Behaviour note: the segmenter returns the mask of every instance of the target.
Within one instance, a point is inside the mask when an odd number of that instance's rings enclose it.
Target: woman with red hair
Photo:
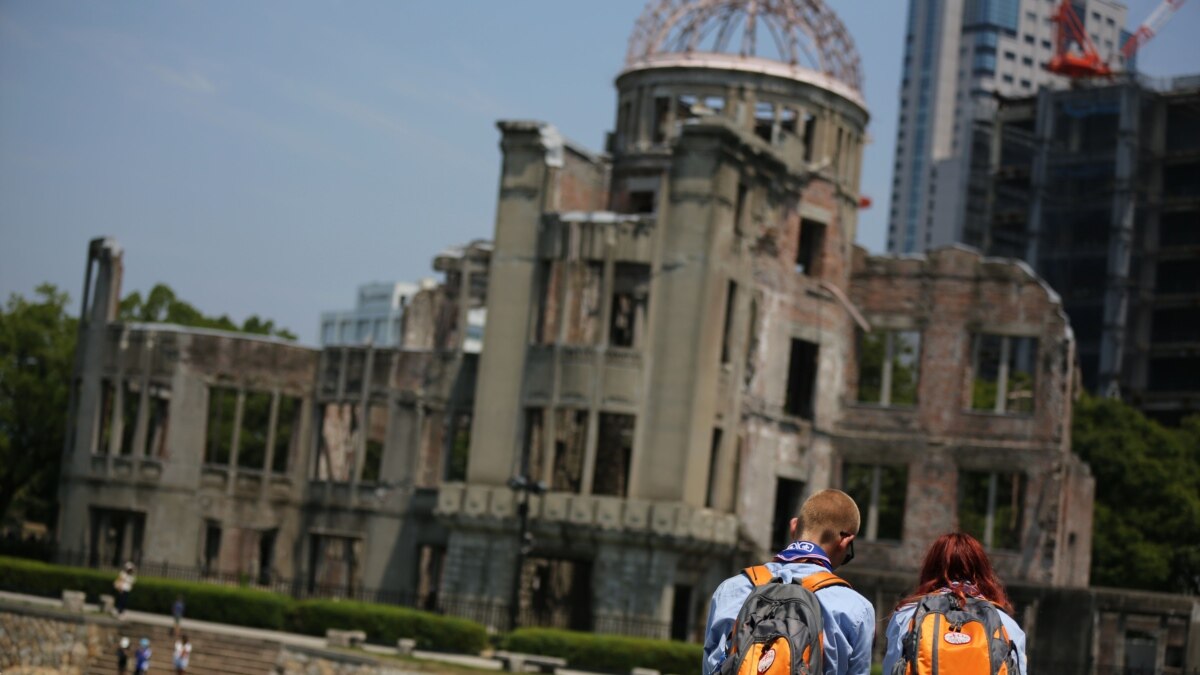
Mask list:
[[[891,675],[902,658],[904,642],[920,601],[927,596],[938,594],[948,594],[956,596],[960,603],[966,604],[968,598],[982,598],[1001,610],[996,612],[1016,652],[1019,673],[1023,675],[1027,672],[1025,649],[1025,635],[1011,615],[1013,608],[980,542],[964,532],[941,535],[928,549],[921,567],[918,584],[914,592],[899,603],[886,629],[886,649],[883,665],[883,674]]]

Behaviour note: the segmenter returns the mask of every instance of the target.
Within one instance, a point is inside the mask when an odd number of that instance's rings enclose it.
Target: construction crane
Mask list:
[[[1046,65],[1048,71],[1074,79],[1083,78],[1111,77],[1114,71],[1100,56],[1070,0],[1063,0],[1053,17],[1056,27],[1054,55]],[[1120,51],[1127,62],[1134,56],[1138,49],[1153,37],[1186,0],[1163,0],[1151,14],[1128,39]]]

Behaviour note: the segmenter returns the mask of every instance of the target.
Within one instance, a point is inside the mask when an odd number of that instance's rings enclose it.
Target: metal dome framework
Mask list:
[[[838,17],[820,0],[649,0],[630,39],[625,66],[630,68],[649,64],[664,55],[730,54],[748,58],[763,58],[818,71],[861,93],[862,77],[858,54],[852,39]]]

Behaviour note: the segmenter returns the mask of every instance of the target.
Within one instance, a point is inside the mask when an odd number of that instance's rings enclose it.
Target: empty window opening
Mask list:
[[[280,395],[279,400],[271,470],[275,473],[283,474],[287,472],[292,458],[299,444],[299,433],[302,407],[300,398],[284,395]]]
[[[424,545],[419,548],[417,571],[416,596],[416,608],[428,611],[438,610],[438,596],[442,581],[442,573],[446,550],[444,546]]]
[[[771,530],[771,548],[776,551],[782,550],[792,542],[791,519],[798,516],[804,495],[805,486],[804,482],[781,477],[777,478],[774,508]]]
[[[246,392],[244,396],[240,431],[238,444],[237,465],[242,468],[255,469],[263,469],[266,457],[272,395],[264,392]]]
[[[818,344],[792,338],[791,344],[785,405],[785,412],[790,415],[810,420],[813,415],[813,407],[818,365]]]
[[[146,456],[161,458],[166,458],[168,454],[166,440],[169,427],[169,418],[171,390],[167,387],[151,385],[148,398],[148,416],[145,451]]]
[[[664,143],[668,137],[668,125],[670,122],[670,111],[671,99],[667,97],[656,97],[654,101],[654,124],[652,138],[652,142],[656,144]]]
[[[959,528],[980,540],[986,548],[993,549],[1017,550],[1021,548],[1021,538],[1025,481],[1023,473],[960,471],[958,493],[959,498],[958,513]]]
[[[112,437],[113,415],[115,404],[115,388],[111,380],[105,379],[101,381],[101,394],[99,415],[98,420],[99,434],[97,446],[97,454],[112,454],[116,451]]]
[[[581,488],[587,439],[588,411],[563,408],[555,411],[555,436],[553,473],[550,488],[552,490],[579,493]]]
[[[278,529],[263,530],[259,535],[257,584],[264,585],[270,584],[277,575],[275,571],[275,547],[278,533]]]
[[[720,96],[706,96],[703,103],[704,109],[705,114],[719,115],[723,113],[725,105],[725,99]]]
[[[600,413],[596,458],[592,490],[592,494],[622,497],[627,496],[629,471],[632,452],[636,416],[608,413]]]
[[[1034,368],[1037,352],[1037,338],[981,334],[975,334],[973,354],[973,382],[971,409],[998,413],[1029,414],[1033,412],[1033,399],[1035,380]]]
[[[719,461],[720,449],[723,437],[723,429],[714,427],[712,435],[706,492],[706,497],[705,506],[712,509],[716,506],[717,492],[719,485],[719,474],[720,470]]]
[[[815,134],[816,118],[811,114],[805,111],[803,125],[804,155],[804,159],[807,163],[813,161],[813,153],[815,142]]]
[[[539,263],[539,288],[541,292],[541,301],[534,329],[535,343],[545,345],[553,344],[557,341],[558,319],[561,309],[559,305],[559,299],[562,280],[563,263],[546,260]]]
[[[135,386],[133,382],[125,381],[122,387],[121,415],[122,425],[120,454],[128,456],[133,454],[140,401],[140,386]]]
[[[919,375],[920,343],[920,333],[915,331],[883,331],[878,330],[868,333],[859,332],[859,375],[858,402],[889,406],[916,406]]]
[[[351,596],[361,587],[361,564],[363,545],[361,538],[312,534],[311,539],[309,574],[309,592],[316,596],[339,597]]]
[[[315,469],[315,479],[320,481],[347,482],[351,480],[354,471],[355,451],[359,430],[359,423],[357,406],[351,403],[328,403],[321,406],[319,443]]]
[[[204,575],[220,572],[220,557],[222,537],[222,529],[219,522],[214,520],[206,520],[205,524],[203,548],[203,562],[202,567]]]
[[[445,467],[444,480],[452,482],[461,482],[466,480],[471,434],[472,413],[459,413],[453,416],[447,440],[447,456]]]
[[[729,364],[731,360],[731,346],[733,321],[736,305],[737,283],[730,279],[727,284],[727,289],[724,316],[722,345],[721,352],[721,364]]]
[[[798,119],[797,109],[785,107],[781,109],[780,118],[780,129],[784,132],[795,135],[797,131]]]
[[[207,440],[205,462],[214,465],[228,465],[230,461],[237,407],[237,390],[226,387],[210,387],[209,392],[206,436]]]
[[[638,214],[651,213],[655,213],[656,193],[653,191],[631,191],[629,194],[629,212]]]
[[[843,467],[843,488],[858,504],[863,515],[859,536],[866,541],[900,541],[902,537],[907,485],[907,465],[881,465],[845,463]]]
[[[145,528],[145,513],[125,510],[91,507],[89,511],[90,521],[90,539],[89,562],[91,566],[118,567],[129,561],[140,564],[142,553],[142,545]]]
[[[672,640],[685,641],[690,638],[690,624],[692,596],[692,587],[688,585],[674,584],[673,593],[670,636]]]
[[[774,132],[776,120],[775,108],[775,104],[768,102],[758,102],[755,106],[754,133],[761,138],[769,142],[774,141]]]
[[[743,182],[738,182],[736,197],[734,208],[734,219],[735,231],[739,233],[744,232],[746,224],[746,220],[747,202],[749,194],[748,186]]]
[[[806,219],[801,219],[797,250],[795,261],[796,273],[811,276],[819,275],[819,270],[825,236],[825,225],[817,221]]]
[[[368,408],[363,469],[361,476],[361,482],[375,483],[380,480],[389,419],[387,405],[370,405]]]
[[[563,628],[578,631],[592,631],[592,565],[589,561],[549,558],[532,557],[524,560],[519,587],[518,624]]]
[[[641,348],[647,319],[647,309],[650,280],[650,267],[644,264],[632,263],[616,263],[614,271],[613,292],[609,336],[609,346],[627,348]]]

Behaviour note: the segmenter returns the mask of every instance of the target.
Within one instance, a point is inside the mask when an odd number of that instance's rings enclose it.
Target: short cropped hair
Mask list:
[[[861,521],[859,509],[853,499],[845,493],[836,489],[825,489],[810,496],[803,504],[798,515],[797,531],[808,539],[823,543],[838,538],[841,531],[857,535]]]

